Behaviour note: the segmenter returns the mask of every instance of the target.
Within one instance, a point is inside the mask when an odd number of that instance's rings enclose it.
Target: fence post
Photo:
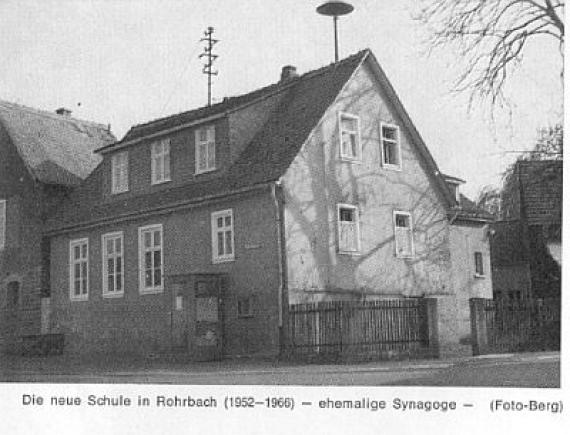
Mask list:
[[[471,336],[473,355],[476,356],[486,353],[488,349],[488,345],[487,328],[485,310],[485,298],[471,298],[470,301]]]
[[[438,320],[438,302],[437,298],[428,298],[430,297],[422,299],[425,316],[426,336],[428,344],[428,351],[427,356],[433,358],[439,358],[440,354]]]

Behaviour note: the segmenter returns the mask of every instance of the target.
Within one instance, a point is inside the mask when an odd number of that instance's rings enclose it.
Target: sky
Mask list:
[[[315,9],[322,1],[300,0],[58,0],[0,0],[0,99],[48,110],[64,107],[71,109],[74,117],[110,124],[114,134],[120,139],[132,125],[205,105],[207,101],[207,82],[198,56],[204,48],[200,40],[208,25],[215,28],[218,77],[214,77],[214,102],[278,81],[282,65],[292,64],[301,73],[329,64],[334,60],[332,19],[316,14]],[[562,118],[561,56],[555,43],[543,38],[528,47],[521,67],[512,78],[507,89],[508,105],[491,111],[487,104],[476,104],[468,109],[468,95],[450,92],[453,82],[460,70],[461,58],[448,48],[428,55],[425,28],[411,18],[420,3],[416,0],[353,0],[354,13],[340,19],[340,56],[344,57],[369,47],[379,61],[442,171],[468,180],[462,191],[474,198],[484,185],[500,185],[502,172],[516,157],[515,152],[533,147],[538,127],[553,124]]]

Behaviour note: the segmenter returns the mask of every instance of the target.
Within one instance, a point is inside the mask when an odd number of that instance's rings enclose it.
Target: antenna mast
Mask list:
[[[211,106],[212,102],[212,75],[218,75],[218,71],[215,71],[212,69],[213,63],[219,56],[212,53],[214,45],[220,41],[211,37],[214,32],[214,28],[210,26],[204,33],[205,37],[199,41],[204,41],[208,44],[204,48],[204,52],[198,56],[201,58],[206,57],[206,62],[203,66],[202,72],[208,76],[208,106]]]

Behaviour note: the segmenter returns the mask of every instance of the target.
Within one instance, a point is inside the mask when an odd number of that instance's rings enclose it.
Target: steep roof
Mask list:
[[[69,211],[62,210],[52,221],[52,230],[126,216],[185,202],[195,202],[207,197],[223,195],[276,181],[284,174],[316,126],[359,66],[369,60],[381,86],[383,86],[406,128],[411,131],[412,137],[434,185],[447,205],[451,207],[455,202],[435,162],[377,61],[369,50],[364,50],[340,61],[302,75],[268,86],[247,94],[225,99],[220,103],[134,126],[121,141],[102,148],[108,150],[138,142],[148,137],[165,133],[169,130],[183,128],[189,124],[237,110],[269,96],[279,94],[279,102],[264,124],[228,169],[217,178],[199,182],[193,181],[185,185],[145,195],[119,199],[111,203],[82,201],[80,190],[68,205]],[[109,210],[113,210],[114,215],[110,217]]]
[[[36,109],[0,100],[0,124],[7,132],[27,168],[34,179],[47,184],[58,184],[68,186],[76,185],[86,178],[102,159],[92,152],[103,145],[113,142],[115,138],[104,125]]]

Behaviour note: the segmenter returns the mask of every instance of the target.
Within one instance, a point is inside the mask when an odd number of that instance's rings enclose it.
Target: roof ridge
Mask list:
[[[0,106],[7,106],[21,110],[38,115],[54,119],[59,121],[76,122],[93,126],[98,127],[105,130],[108,130],[108,126],[103,123],[67,116],[60,115],[49,111],[48,110],[36,108],[18,103],[8,101],[0,99]]]
[[[216,106],[220,106],[229,102],[233,99],[238,99],[255,93],[259,93],[266,97],[264,93],[274,86],[274,94],[287,89],[300,81],[323,74],[330,69],[338,67],[354,60],[355,58],[362,57],[370,52],[370,48],[365,48],[349,56],[340,60],[306,72],[299,76],[291,79],[284,83],[278,81],[244,93],[230,96],[226,96],[219,102],[211,106],[206,105],[154,119],[149,121],[133,125],[129,131],[139,127],[149,126],[176,116],[180,116],[201,110],[209,108],[213,110]]]

